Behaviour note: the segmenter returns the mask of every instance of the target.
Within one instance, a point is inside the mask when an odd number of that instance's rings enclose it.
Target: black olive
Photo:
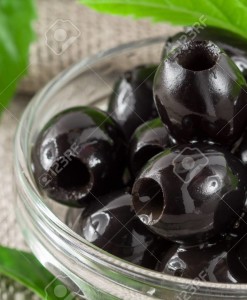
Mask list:
[[[152,90],[153,80],[157,66],[153,65],[146,66],[140,66],[130,71],[125,72],[121,78],[117,82],[114,87],[114,91],[111,97],[109,104],[108,111],[116,122],[120,125],[122,129],[125,134],[126,138],[130,138],[136,128],[143,123],[149,120],[156,118],[158,115],[153,99],[153,94]]]
[[[154,234],[147,229],[145,225],[141,223],[138,217],[136,217],[132,204],[132,199],[131,195],[121,190],[108,194],[108,195],[97,199],[89,204],[87,208],[82,213],[73,226],[73,230],[88,241],[108,252],[114,255],[133,263],[152,269],[154,269],[163,251],[171,245],[167,240],[157,238]]]
[[[229,268],[227,258],[227,254],[229,247],[223,242],[218,242],[217,244],[207,245],[200,245],[192,247],[186,247],[182,245],[178,246],[174,246],[165,254],[163,258],[162,263],[157,266],[157,270],[170,275],[202,281],[206,281],[224,283],[238,283],[238,278],[234,276],[234,275]]]
[[[138,127],[135,131],[131,139],[129,149],[129,160],[130,168],[134,176],[138,173],[148,160],[160,152],[167,148],[170,143],[169,136],[167,130],[159,118],[152,120],[147,122]]]
[[[122,186],[121,180],[125,166],[126,148],[123,135],[117,124],[105,113],[95,108],[83,107],[75,107],[64,111],[53,117],[40,133],[36,143],[32,150],[32,159],[35,179],[42,190],[51,198],[63,204],[71,206],[83,206],[86,201]]]
[[[150,160],[142,170],[135,182],[132,190],[134,207],[137,215],[154,232],[163,237],[180,243],[191,244],[197,244],[210,238],[230,232],[240,216],[245,204],[246,195],[247,177],[245,168],[240,161],[231,154],[219,147],[205,144],[195,144],[191,145],[180,145],[165,151],[157,155]]]
[[[242,133],[246,124],[247,102],[247,86],[244,78],[240,71],[231,59],[217,46],[211,42],[207,41],[192,41],[176,49],[163,60],[156,73],[154,83],[154,95],[158,111],[162,120],[168,127],[172,135],[179,143],[201,141],[211,141],[225,145],[230,145],[238,139]]]

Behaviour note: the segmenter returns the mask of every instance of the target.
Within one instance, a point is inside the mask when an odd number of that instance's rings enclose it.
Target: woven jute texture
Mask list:
[[[131,19],[99,14],[77,3],[73,0],[41,0],[37,2],[38,19],[34,26],[37,33],[37,38],[31,47],[30,56],[30,63],[27,76],[21,82],[16,96],[11,105],[4,113],[0,121],[0,238],[0,244],[12,247],[24,249],[28,249],[23,239],[14,215],[14,207],[15,203],[14,194],[14,186],[15,184],[12,173],[13,163],[13,139],[15,131],[22,113],[26,105],[34,93],[47,83],[49,80],[67,67],[81,59],[98,52],[127,42],[154,36],[165,35],[174,33],[176,29],[164,24],[152,24],[147,20],[135,21]],[[15,292],[15,288],[8,288],[9,293],[3,290],[4,283],[0,287],[0,299],[13,299]],[[26,299],[27,295],[19,292],[16,292],[16,299]],[[27,297],[31,300],[31,295]]]

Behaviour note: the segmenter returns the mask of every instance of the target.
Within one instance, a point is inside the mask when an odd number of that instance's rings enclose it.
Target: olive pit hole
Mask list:
[[[133,204],[136,214],[142,221],[144,223],[148,225],[152,225],[158,222],[161,217],[163,213],[164,207],[164,201],[163,194],[162,190],[160,186],[155,180],[148,178],[142,178],[137,181],[133,189]]]
[[[57,183],[58,187],[60,187],[66,190],[73,190],[80,191],[89,189],[91,184],[91,175],[86,165],[77,158],[75,157],[70,157],[66,166],[64,166],[64,162],[63,158],[61,158],[56,162],[58,163],[60,172],[57,172]]]
[[[178,64],[182,66],[184,68],[193,71],[201,71],[209,69],[213,67],[216,63],[218,59],[219,55],[219,50],[216,46],[209,42],[203,41],[196,41],[190,43],[181,49],[180,53],[178,54],[177,59]]]

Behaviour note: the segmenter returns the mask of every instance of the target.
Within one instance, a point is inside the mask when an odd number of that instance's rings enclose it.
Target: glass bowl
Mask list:
[[[121,299],[131,300],[136,299],[181,299],[185,300],[192,299],[246,299],[247,291],[247,285],[235,284],[225,284],[200,282],[196,279],[190,280],[171,276],[148,270],[115,257],[94,246],[73,232],[64,222],[69,209],[44,197],[38,190],[32,175],[30,159],[30,152],[38,134],[48,120],[60,111],[78,105],[93,105],[104,109],[108,98],[112,91],[112,87],[119,74],[138,65],[148,63],[159,63],[161,52],[164,42],[164,37],[144,40],[123,45],[81,61],[64,72],[54,79],[37,94],[27,107],[23,115],[18,128],[15,141],[15,154],[14,169],[16,184],[16,210],[17,218],[26,240],[33,252],[44,266],[48,269],[80,297],[84,294],[88,300]],[[73,210],[69,213],[77,214],[79,210]]]

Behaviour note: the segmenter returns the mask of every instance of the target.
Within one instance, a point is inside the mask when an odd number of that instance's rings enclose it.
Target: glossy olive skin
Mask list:
[[[203,246],[203,245],[191,247],[177,246],[173,246],[165,255],[163,259],[161,264],[158,265],[157,270],[158,271],[171,275],[175,275],[175,276],[203,281],[226,283],[237,283],[238,279],[232,274],[229,268],[227,258],[227,252],[230,248],[223,242],[219,242],[216,244]]]
[[[233,241],[231,249],[229,250],[227,254],[227,258],[228,264],[232,274],[236,277],[239,283],[246,283],[247,281],[247,240],[246,236],[242,238],[237,238]]]
[[[202,144],[180,145],[157,155],[151,159],[143,169],[134,184],[132,191],[134,208],[139,218],[157,234],[172,241],[187,244],[196,244],[224,234],[230,231],[239,217],[244,207],[246,196],[246,190],[247,178],[246,169],[239,160],[225,150],[217,146]]]
[[[163,59],[168,53],[182,44],[186,41],[192,40],[209,40],[213,42],[219,46],[219,48],[223,49],[231,58],[238,67],[245,77],[246,79],[247,73],[247,40],[240,36],[227,30],[214,27],[207,26],[201,30],[195,31],[195,28],[188,27],[185,31],[177,33],[173,36],[168,38],[162,54]]]
[[[169,135],[167,130],[159,118],[152,120],[147,122],[141,125],[137,128],[132,136],[129,147],[129,161],[130,169],[135,177],[137,174],[150,158],[161,152],[170,145]]]
[[[231,59],[217,46],[211,42],[203,41],[194,41],[184,45],[180,48],[175,49],[173,53],[169,54],[161,63],[156,73],[154,81],[154,96],[158,111],[163,122],[166,124],[172,135],[179,143],[200,141],[211,141],[225,145],[230,145],[240,137],[246,124],[247,103],[246,82],[240,71]]]
[[[84,206],[85,203],[96,196],[103,194],[121,186],[121,180],[124,169],[126,153],[126,147],[123,135],[117,124],[105,113],[98,109],[86,107],[77,107],[63,111],[52,118],[41,132],[32,150],[32,162],[35,178],[40,188],[51,198],[63,204],[71,206]]]
[[[143,123],[149,120],[156,118],[158,115],[153,99],[153,94],[152,90],[153,80],[157,66],[153,65],[148,65],[146,66],[139,66],[132,70],[125,72],[115,85],[113,90],[114,90],[109,103],[108,111],[115,120],[121,127],[127,139],[129,139],[133,133],[136,128]]]
[[[124,191],[120,190],[100,198],[91,203],[84,211],[73,226],[73,230],[88,241],[108,252],[114,255],[133,263],[149,268],[154,269],[156,264],[157,264],[159,252],[163,252],[166,246],[171,244],[167,241],[161,243],[159,239],[145,227],[135,215],[132,205],[132,199],[131,195]]]

